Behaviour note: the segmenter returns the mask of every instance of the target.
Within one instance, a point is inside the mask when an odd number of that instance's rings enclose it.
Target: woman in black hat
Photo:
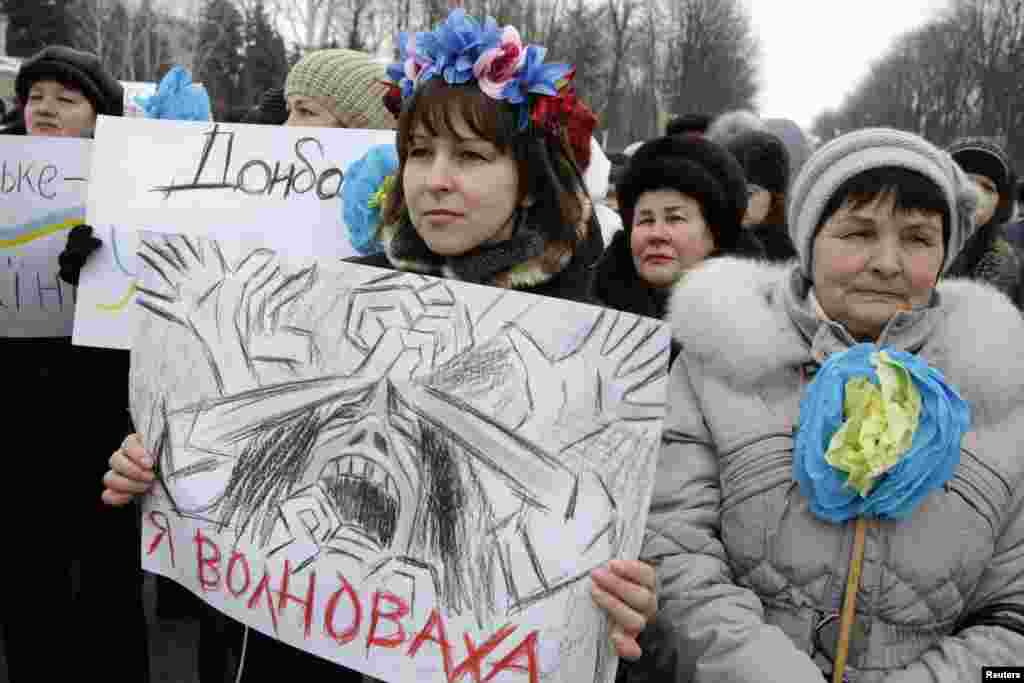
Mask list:
[[[790,261],[797,255],[788,234],[785,211],[786,195],[790,172],[789,155],[785,145],[779,137],[765,130],[747,130],[729,139],[723,146],[738,160],[748,181],[748,207],[743,220],[744,229],[751,230],[763,247],[768,260],[775,262]]]
[[[124,116],[124,94],[122,85],[103,69],[99,59],[93,54],[58,45],[45,48],[23,63],[16,77],[15,88],[20,118],[1,133],[87,138],[91,136],[98,115]]]
[[[967,138],[956,141],[948,150],[957,163],[973,180],[978,191],[979,203],[975,214],[978,227],[945,277],[964,277],[985,282],[997,288],[1010,298],[1019,309],[1024,308],[1024,284],[1022,280],[1022,258],[1007,238],[1006,226],[1013,213],[1016,179],[1008,156],[998,144],[986,138]]]
[[[143,683],[150,680],[135,510],[111,510],[102,505],[97,488],[84,486],[104,470],[104,460],[67,459],[66,454],[103,452],[98,446],[132,425],[127,410],[128,352],[71,346],[69,338],[16,338],[1,336],[0,345],[8,360],[6,384],[17,392],[13,401],[7,401],[7,418],[14,435],[47,433],[51,466],[46,473],[52,499],[39,500],[28,488],[10,487],[5,499],[7,556],[0,572],[8,589],[0,615],[4,631],[6,659],[11,683],[79,678]],[[0,134],[82,138],[92,137],[98,115],[123,116],[123,89],[119,82],[103,69],[97,56],[62,46],[49,46],[24,62],[14,81],[18,107],[14,120]],[[85,255],[100,245],[85,225],[70,233],[67,248],[52,271],[74,286]],[[7,458],[7,481],[38,481],[39,459],[13,457]],[[119,643],[118,654],[126,662],[122,676],[108,669],[108,662],[100,655],[111,641]],[[88,626],[103,621],[103,629]]]
[[[633,155],[618,188],[618,198],[624,229],[617,233],[606,250],[595,279],[596,298],[608,307],[637,314],[660,318],[664,316],[671,286],[681,279],[688,270],[707,258],[727,254],[761,257],[764,251],[751,233],[742,229],[741,222],[748,204],[747,186],[742,169],[734,158],[722,147],[701,136],[667,136],[647,143]]]

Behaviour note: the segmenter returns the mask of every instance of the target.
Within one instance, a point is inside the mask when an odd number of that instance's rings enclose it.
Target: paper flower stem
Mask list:
[[[867,521],[865,517],[857,517],[855,524],[855,531],[854,542],[852,550],[850,567],[841,616],[838,641],[832,679],[833,683],[843,683],[845,670],[849,651],[852,628],[855,617],[856,602],[864,556]]]

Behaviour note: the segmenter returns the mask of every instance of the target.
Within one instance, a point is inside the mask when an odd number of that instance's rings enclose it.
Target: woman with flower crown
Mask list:
[[[377,267],[428,274],[577,301],[590,301],[592,270],[602,251],[602,239],[575,160],[574,144],[589,145],[595,117],[574,95],[570,66],[544,63],[544,47],[523,45],[514,27],[499,29],[491,18],[481,25],[457,9],[434,31],[400,38],[405,60],[388,70],[395,84],[385,101],[399,117],[395,172],[385,148],[367,155],[346,199],[346,217],[357,225],[368,246],[375,240],[384,252],[356,258],[354,262]],[[637,656],[636,632],[655,613],[654,569],[643,562],[617,560],[594,572],[594,599],[611,616],[613,644],[622,656]],[[281,670],[296,678],[319,676],[324,680],[360,680],[360,675],[251,631],[242,661],[244,680],[262,680],[268,670]],[[131,435],[111,457],[103,497],[109,505],[122,505],[153,487],[152,463],[137,435]]]
[[[912,133],[871,128],[843,136],[820,148],[801,170],[789,197],[790,234],[800,257],[794,266],[772,266],[727,258],[712,260],[692,272],[670,301],[669,319],[682,350],[670,373],[670,407],[643,556],[658,563],[660,612],[639,639],[660,679],[740,683],[843,681],[901,683],[952,683],[982,679],[982,666],[1020,665],[1024,644],[1024,460],[1024,321],[999,291],[973,282],[941,279],[974,229],[971,184],[949,156]]]

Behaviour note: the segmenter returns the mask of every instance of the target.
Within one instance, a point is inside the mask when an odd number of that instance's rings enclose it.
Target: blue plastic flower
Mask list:
[[[888,356],[908,371],[921,399],[920,418],[909,449],[895,465],[880,477],[867,495],[863,496],[847,480],[847,474],[827,463],[826,454],[833,436],[844,423],[844,398],[848,380],[867,377],[872,383],[881,384],[872,358],[882,349],[872,344],[861,344],[828,358],[805,391],[800,404],[800,425],[796,436],[793,471],[803,493],[809,499],[811,512],[823,520],[838,523],[861,516],[888,519],[906,519],[927,495],[943,485],[952,477],[959,462],[961,440],[971,424],[970,407],[946,381],[942,374],[915,355],[885,348]]]
[[[529,94],[552,96],[558,96],[558,82],[566,77],[572,69],[569,65],[560,63],[552,64],[543,64],[546,53],[546,48],[535,45],[527,46],[525,61],[521,72],[515,80],[506,85],[504,92],[505,99],[513,104],[519,104],[527,100]]]
[[[349,166],[342,189],[342,216],[347,227],[350,241],[358,253],[366,255],[380,252],[382,248],[377,239],[377,231],[381,216],[381,190],[386,184],[386,180],[394,177],[399,165],[397,153],[394,144],[374,146],[361,158]]]
[[[147,118],[167,120],[211,121],[211,106],[209,96],[204,88],[193,84],[191,74],[181,66],[173,66],[161,80],[155,95],[136,98],[136,102],[142,107]]]

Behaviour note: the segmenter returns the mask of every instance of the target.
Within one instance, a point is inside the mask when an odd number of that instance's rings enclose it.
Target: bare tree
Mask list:
[[[339,0],[274,0],[269,6],[283,28],[286,40],[290,43],[299,45],[303,50],[320,48],[329,44],[338,37],[333,32]]]
[[[957,0],[949,10],[898,39],[887,53],[873,65],[869,74],[838,110],[824,113],[815,121],[815,133],[824,138],[869,125],[888,125],[918,132],[937,144],[944,145],[963,135],[986,135],[1002,140],[1016,161],[1024,159],[1024,87],[1019,75],[1024,72],[1024,0]]]

